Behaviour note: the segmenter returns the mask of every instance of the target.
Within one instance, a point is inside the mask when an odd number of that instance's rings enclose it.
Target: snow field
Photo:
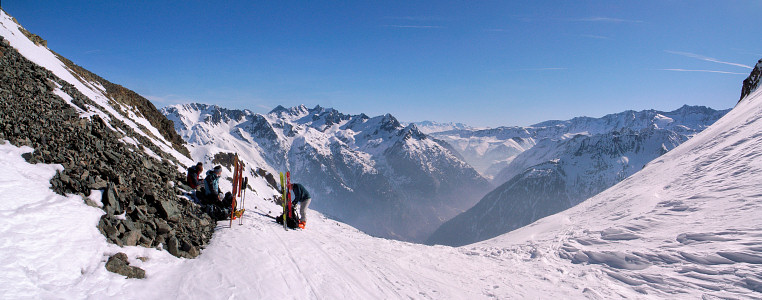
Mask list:
[[[58,165],[27,164],[20,154],[33,151],[28,147],[17,148],[2,140],[0,144],[0,185],[0,287],[0,299],[68,299],[85,298],[94,293],[116,293],[126,281],[125,277],[105,271],[105,262],[109,255],[122,251],[128,254],[133,265],[142,266],[142,262],[136,257],[148,257],[155,262],[161,261],[161,257],[174,258],[165,251],[136,247],[121,248],[109,243],[96,227],[103,212],[100,208],[87,206],[81,197],[72,195],[64,197],[53,192],[49,181],[62,167]]]
[[[646,166],[646,168],[615,186],[573,208],[492,240],[477,244],[481,247],[518,246],[527,238],[535,243],[558,246],[541,249],[542,255],[561,261],[571,261],[577,268],[596,267],[619,285],[623,284],[647,297],[667,298],[680,297],[694,298],[705,297],[761,297],[762,277],[759,267],[762,262],[762,223],[758,216],[762,206],[762,188],[757,181],[762,171],[762,94],[756,91],[724,117],[704,131]],[[562,221],[566,226],[552,226]]]

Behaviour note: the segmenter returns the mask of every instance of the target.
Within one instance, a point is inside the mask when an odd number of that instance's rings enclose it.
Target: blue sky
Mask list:
[[[719,109],[732,107],[740,94],[741,83],[762,54],[762,1],[285,1],[6,1],[2,7],[31,31],[47,39],[51,49],[111,81],[128,87],[152,100],[157,107],[194,101],[265,112],[278,105],[291,106],[301,104],[333,107],[345,113],[376,115],[390,112],[403,121],[431,120],[463,122],[477,126],[527,125],[550,119],[567,119],[577,116],[600,116],[629,109],[673,110],[684,104],[704,105]]]

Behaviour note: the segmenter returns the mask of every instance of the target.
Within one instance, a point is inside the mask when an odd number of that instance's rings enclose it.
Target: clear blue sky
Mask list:
[[[376,115],[389,112],[403,121],[431,120],[463,122],[478,126],[525,125],[551,119],[566,119],[577,116],[600,116],[629,109],[675,109],[684,104],[704,105],[719,109],[732,107],[740,94],[741,82],[762,55],[762,1],[360,1],[4,1],[2,7],[21,22],[26,28],[48,40],[50,48],[111,81],[123,85],[151,99],[157,107],[193,101],[265,112],[279,104],[286,106],[302,104],[333,107],[345,113]]]

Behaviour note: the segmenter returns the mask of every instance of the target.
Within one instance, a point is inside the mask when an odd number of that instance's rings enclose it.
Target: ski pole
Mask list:
[[[245,211],[245,201],[246,189],[248,185],[248,177],[245,177],[243,181],[243,193],[241,209]],[[243,211],[239,220],[239,225],[243,225]]]

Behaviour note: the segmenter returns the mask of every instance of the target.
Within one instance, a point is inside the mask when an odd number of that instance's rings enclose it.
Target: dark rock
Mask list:
[[[194,246],[190,248],[191,249],[187,251],[189,256],[192,258],[197,256],[200,255],[200,252],[198,248]]]
[[[166,248],[169,253],[175,256],[180,256],[180,251],[177,238],[173,237],[172,235],[167,242]]]
[[[190,250],[191,250],[192,246],[188,241],[184,240],[182,240],[181,245],[181,250],[186,252]]]
[[[162,217],[166,218],[170,220],[176,220],[179,216],[180,212],[177,209],[174,204],[173,204],[168,201],[160,201],[159,204],[158,208],[160,213],[161,213]]]
[[[747,96],[753,92],[760,86],[762,77],[762,59],[760,59],[750,73],[750,74],[743,82],[742,88],[741,95],[739,102]]]
[[[162,245],[166,244],[166,235],[158,235],[154,240],[153,245],[157,245],[162,244]]]
[[[122,223],[126,231],[139,231],[140,229],[136,223],[130,220],[121,220],[120,223],[121,225]]]
[[[120,252],[110,257],[109,258],[105,266],[108,271],[122,275],[128,278],[135,278],[140,279],[145,278],[145,272],[143,269],[131,266],[129,266],[128,258],[125,253]]]
[[[140,240],[142,236],[140,231],[134,230],[126,233],[122,239],[122,242],[127,246],[136,246]]]
[[[139,242],[141,246],[148,247],[150,247],[152,243],[152,239],[149,238],[143,235],[141,235]]]
[[[145,221],[147,220],[147,216],[143,213],[142,209],[138,208],[134,208],[136,209],[133,209],[131,214],[130,215],[133,221],[140,222]]]
[[[143,159],[143,167],[148,170],[152,170],[153,169],[153,165],[150,161],[150,159]]]
[[[84,200],[85,204],[89,206],[94,207],[100,208],[100,206],[92,200],[89,198],[84,198]]]
[[[122,261],[128,264],[128,257],[125,253],[121,252],[120,252],[116,254],[111,257]]]
[[[106,188],[108,186],[108,182],[105,181],[105,180],[98,178],[96,179],[95,179],[93,183],[88,184],[88,188],[95,190],[98,190]]]
[[[156,225],[158,234],[166,234],[171,232],[173,230],[172,229],[165,221],[161,220],[157,220],[155,221]]]
[[[122,213],[122,209],[120,203],[117,199],[113,185],[109,184],[102,197],[102,201],[104,208],[108,214],[117,215]]]
[[[25,161],[32,163],[32,161],[31,161],[33,158],[32,153],[26,152],[28,153],[24,153],[20,156],[25,159]]]

